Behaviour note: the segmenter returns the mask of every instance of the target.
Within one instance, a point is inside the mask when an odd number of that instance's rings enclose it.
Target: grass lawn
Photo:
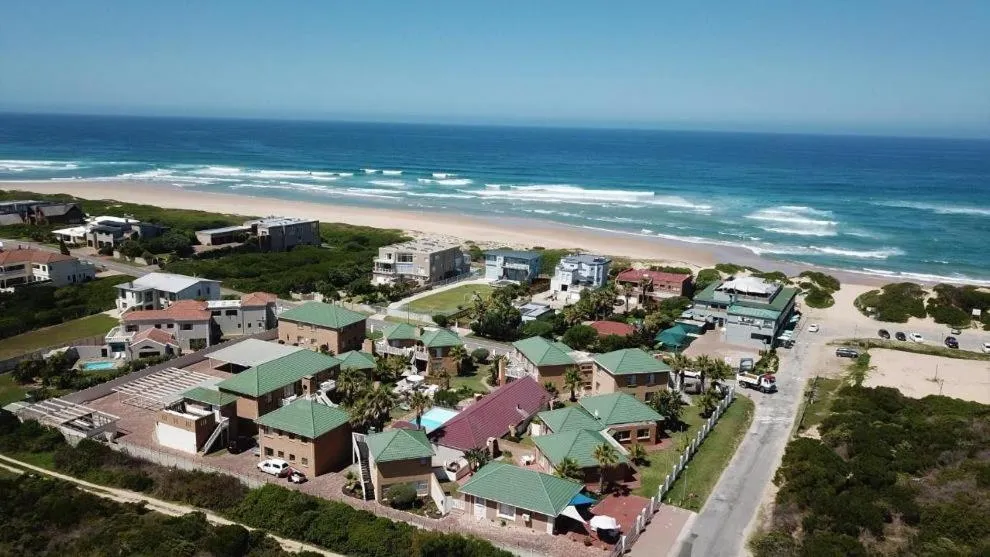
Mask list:
[[[650,452],[646,465],[638,465],[637,469],[640,476],[641,486],[635,490],[636,494],[646,496],[654,495],[682,451],[680,447],[684,439],[693,439],[704,420],[699,414],[697,406],[688,406],[685,410],[681,418],[686,427],[682,431],[668,432],[673,442],[662,449]]]
[[[26,389],[13,380],[10,373],[0,375],[0,407],[10,403],[23,400]]]
[[[81,338],[104,334],[111,328],[118,324],[117,320],[103,314],[96,314],[56,325],[20,334],[15,336],[0,340],[0,359],[8,358],[50,346],[66,343]]]
[[[835,378],[820,378],[810,379],[806,392],[805,404],[801,421],[798,425],[798,432],[806,430],[820,423],[829,413],[831,405],[839,388],[843,385],[844,380]],[[813,392],[813,397],[808,401]]]
[[[478,393],[485,393],[489,392],[484,383],[484,381],[488,374],[490,369],[490,364],[482,364],[472,371],[466,371],[466,375],[452,376],[450,381],[452,389],[458,390],[465,386]]]
[[[738,396],[699,448],[694,457],[673,485],[666,498],[668,503],[697,512],[704,504],[749,427],[754,413],[754,403],[747,396]]]
[[[490,294],[495,289],[487,284],[466,284],[428,296],[422,297],[407,304],[402,308],[414,312],[431,315],[439,313],[448,314],[458,311],[458,305],[466,307],[472,304],[475,292],[484,297]]]
[[[405,323],[416,326],[436,327],[436,324],[432,322],[421,322],[417,320],[413,319],[408,319],[403,317],[385,316],[383,321],[394,323]]]

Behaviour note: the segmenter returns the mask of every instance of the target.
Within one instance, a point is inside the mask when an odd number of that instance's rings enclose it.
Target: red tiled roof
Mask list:
[[[166,344],[177,345],[177,343],[173,335],[160,329],[150,328],[139,332],[134,335],[132,342],[138,342],[146,340],[150,340],[159,344],[166,345]]]
[[[31,263],[48,264],[56,262],[75,260],[75,257],[64,255],[60,253],[29,248],[27,249],[17,249],[5,251],[0,251],[0,266],[22,263]]]
[[[275,303],[277,299],[277,295],[265,292],[253,292],[243,295],[241,298],[241,303],[242,307],[248,307],[265,306],[271,303]]]
[[[546,406],[549,400],[549,396],[545,389],[531,377],[523,377],[495,390],[448,421],[431,435],[440,445],[464,451],[485,446],[489,438],[500,438],[508,434],[510,426],[516,426],[534,415]]]
[[[629,336],[635,332],[635,328],[631,325],[624,323],[612,321],[597,321],[590,323],[590,326],[596,330],[599,336],[617,335],[622,336]]]
[[[617,275],[616,280],[620,282],[637,282],[644,278],[648,279],[654,283],[681,283],[691,278],[690,274],[671,273],[646,269],[628,269],[621,272]]]
[[[205,301],[187,300],[182,300],[173,303],[169,308],[161,310],[154,310],[132,311],[125,313],[122,318],[125,322],[146,321],[196,321],[209,320],[212,314],[206,309],[207,305]]]

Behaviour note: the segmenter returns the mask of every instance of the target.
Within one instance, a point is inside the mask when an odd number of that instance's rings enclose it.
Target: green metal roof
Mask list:
[[[594,357],[597,364],[613,375],[620,375],[669,371],[669,367],[663,362],[654,358],[642,349],[635,348],[631,349],[624,349],[598,355]]]
[[[463,342],[457,334],[448,329],[440,328],[441,329],[432,330],[424,332],[420,339],[423,344],[426,348],[461,346]]]
[[[278,319],[304,323],[332,329],[340,329],[349,325],[365,320],[367,316],[361,313],[349,310],[340,306],[332,305],[314,301],[306,303],[295,308],[279,314]]]
[[[340,361],[336,358],[318,352],[307,350],[302,350],[248,369],[219,383],[218,387],[223,390],[229,391],[248,396],[257,397],[291,384],[307,376],[339,365]]]
[[[765,308],[744,306],[737,304],[732,304],[727,309],[727,314],[754,318],[775,320],[780,317],[780,313],[781,312]]]
[[[419,337],[419,332],[417,328],[407,323],[399,323],[387,326],[383,329],[383,338],[386,340],[417,340]]]
[[[369,369],[375,369],[377,363],[374,356],[368,353],[360,351],[350,351],[336,356],[340,361],[340,366],[341,370],[354,369],[362,370]]]
[[[404,460],[430,458],[435,454],[431,444],[426,435],[425,431],[421,429],[416,430],[395,429],[368,435],[366,441],[370,453],[377,463]]]
[[[596,447],[609,442],[598,432],[593,430],[581,429],[546,435],[532,437],[533,442],[555,467],[566,458],[572,458],[580,468],[596,467],[599,465],[594,455]],[[627,457],[618,450],[618,463],[628,462]]]
[[[574,365],[575,361],[567,354],[573,350],[570,347],[560,342],[553,342],[541,336],[535,336],[529,338],[514,342],[513,346],[517,349],[529,360],[536,366],[563,365]]]
[[[665,419],[661,415],[644,403],[625,393],[613,393],[588,397],[583,397],[578,400],[579,405],[604,426],[644,422],[655,422]]]
[[[718,280],[709,284],[701,291],[696,293],[693,298],[694,301],[709,302],[709,303],[714,302],[714,293],[717,287],[721,285],[722,281]]]
[[[494,460],[475,472],[469,481],[459,488],[459,492],[513,506],[523,510],[539,513],[552,517],[559,515],[570,503],[574,496],[581,492],[584,486],[580,483]]]
[[[314,439],[349,422],[350,417],[348,413],[340,408],[332,407],[306,399],[299,399],[289,404],[255,419],[256,423],[269,427],[308,438]]]
[[[235,402],[238,397],[230,393],[222,393],[219,391],[202,387],[196,387],[181,394],[183,398],[215,406],[223,406]]]
[[[605,427],[597,421],[586,411],[580,407],[572,406],[555,410],[542,412],[538,414],[543,423],[554,433],[560,433],[566,431],[585,429],[592,430],[600,430]]]

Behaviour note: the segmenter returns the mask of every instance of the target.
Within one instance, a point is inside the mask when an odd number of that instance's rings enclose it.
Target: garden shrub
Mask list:
[[[390,505],[394,508],[405,509],[411,508],[417,499],[417,492],[415,487],[410,483],[399,483],[389,487],[384,496],[388,499]]]

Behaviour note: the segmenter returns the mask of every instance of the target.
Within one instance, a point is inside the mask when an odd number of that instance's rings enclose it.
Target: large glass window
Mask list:
[[[498,518],[510,520],[515,520],[516,510],[514,506],[499,503],[497,513]]]

